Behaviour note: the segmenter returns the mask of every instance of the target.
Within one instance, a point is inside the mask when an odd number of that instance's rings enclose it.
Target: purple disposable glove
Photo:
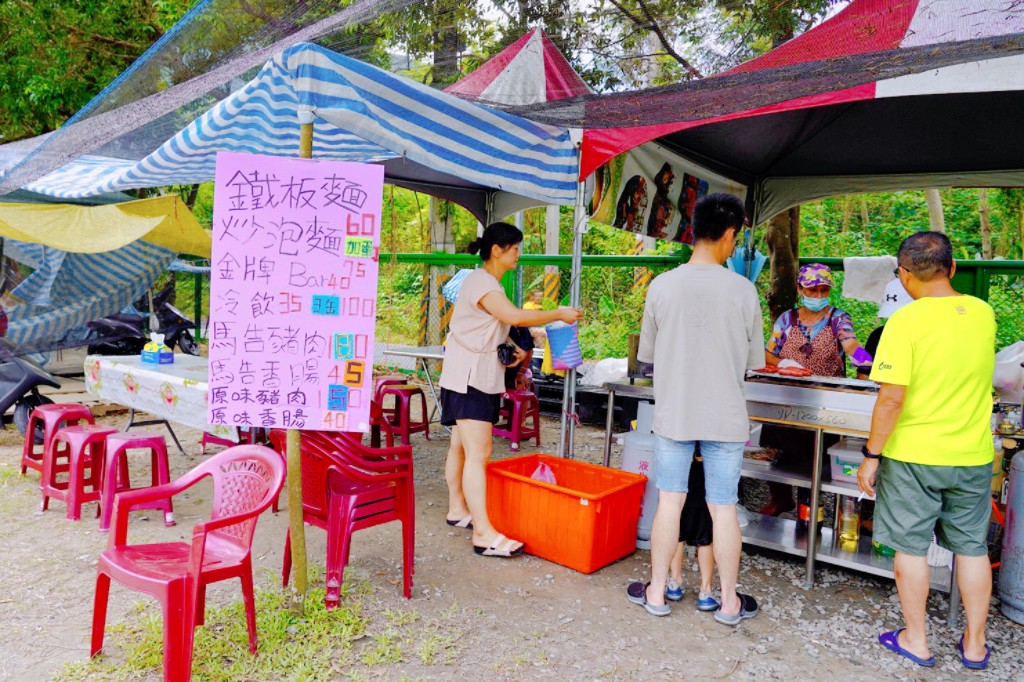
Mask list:
[[[862,347],[858,347],[850,357],[853,364],[857,366],[870,366],[873,362],[872,356]]]

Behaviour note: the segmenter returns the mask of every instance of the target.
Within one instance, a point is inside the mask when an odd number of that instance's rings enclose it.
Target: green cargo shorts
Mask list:
[[[883,458],[877,478],[877,503],[875,511],[873,537],[876,541],[913,556],[925,556],[931,543],[933,530],[940,545],[961,556],[982,556],[988,553],[986,541],[991,511],[991,465],[967,466],[930,466]]]

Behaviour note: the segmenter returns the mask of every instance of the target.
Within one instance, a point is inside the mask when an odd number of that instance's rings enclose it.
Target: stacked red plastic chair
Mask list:
[[[285,475],[285,463],[275,451],[259,445],[243,445],[227,449],[213,456],[184,476],[168,484],[123,492],[116,496],[108,547],[99,557],[92,630],[91,656],[102,651],[110,581],[157,597],[163,608],[164,681],[169,682],[188,681],[191,676],[194,628],[203,624],[207,584],[231,578],[240,578],[251,653],[255,654],[257,647],[251,547],[258,516],[267,509],[282,487]],[[146,507],[161,499],[168,499],[195,485],[206,477],[212,477],[214,493],[210,520],[195,525],[190,543],[179,542],[133,545],[127,543],[128,515],[133,509]]]
[[[385,445],[388,447],[394,447],[394,429],[386,417],[380,404],[375,401],[371,401],[370,410],[370,446],[376,448],[381,446],[381,432],[385,437]]]
[[[301,443],[303,490],[303,518],[306,523],[325,529],[327,533],[326,586],[325,607],[334,609],[339,603],[344,571],[349,559],[351,536],[356,531],[396,520],[402,523],[403,551],[403,595],[410,599],[414,571],[415,509],[412,452],[410,447],[372,448],[361,445],[359,434],[303,431]],[[281,583],[287,585],[291,569],[290,533],[286,538]],[[271,431],[271,440],[282,454],[286,448],[286,432],[279,430]]]
[[[90,410],[85,405],[70,403],[72,404],[47,404],[38,406],[32,411],[27,426],[21,462],[21,475],[25,474],[29,468],[42,472],[44,454],[57,431],[65,426],[82,423],[95,424],[94,418]],[[36,432],[41,424],[43,432],[42,443],[36,443]],[[66,451],[58,454],[62,459],[66,458]]]

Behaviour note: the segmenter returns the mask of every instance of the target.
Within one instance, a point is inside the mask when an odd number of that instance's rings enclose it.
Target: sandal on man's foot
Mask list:
[[[472,516],[468,514],[459,520],[447,519],[446,517],[446,524],[452,527],[463,528],[471,530],[473,529],[472,520]]]
[[[523,552],[524,545],[508,538],[502,534],[498,534],[488,547],[473,546],[474,552],[479,555],[489,557],[510,558]]]
[[[903,628],[896,630],[882,633],[878,637],[878,641],[887,649],[902,656],[923,667],[934,667],[935,663],[934,656],[924,659],[903,648],[899,643],[898,638],[899,634],[905,629]]]
[[[627,600],[631,603],[642,606],[647,612],[654,616],[668,616],[671,612],[671,608],[668,604],[660,605],[653,605],[647,602],[647,589],[650,583],[634,582],[627,587]]]
[[[732,626],[738,625],[742,620],[752,618],[756,616],[758,612],[758,607],[754,598],[749,595],[737,593],[740,603],[740,609],[737,614],[729,615],[723,613],[720,608],[715,612],[714,616],[715,620],[721,623]]]
[[[979,661],[966,658],[964,651],[964,641],[962,636],[957,647],[964,667],[973,670],[982,670],[986,669],[991,655],[991,650],[988,644],[985,644],[985,649],[986,653],[984,658]]]

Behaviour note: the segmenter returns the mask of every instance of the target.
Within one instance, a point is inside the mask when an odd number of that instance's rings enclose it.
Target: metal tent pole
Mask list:
[[[579,308],[581,303],[581,283],[583,236],[587,229],[587,217],[585,207],[585,182],[578,180],[576,193],[573,222],[573,238],[570,283],[570,306]],[[561,437],[559,443],[559,457],[573,458],[576,421],[576,385],[577,373],[574,368],[566,372],[563,394],[563,402],[561,420]],[[577,148],[578,170],[582,163],[582,129],[570,129],[570,134]]]

